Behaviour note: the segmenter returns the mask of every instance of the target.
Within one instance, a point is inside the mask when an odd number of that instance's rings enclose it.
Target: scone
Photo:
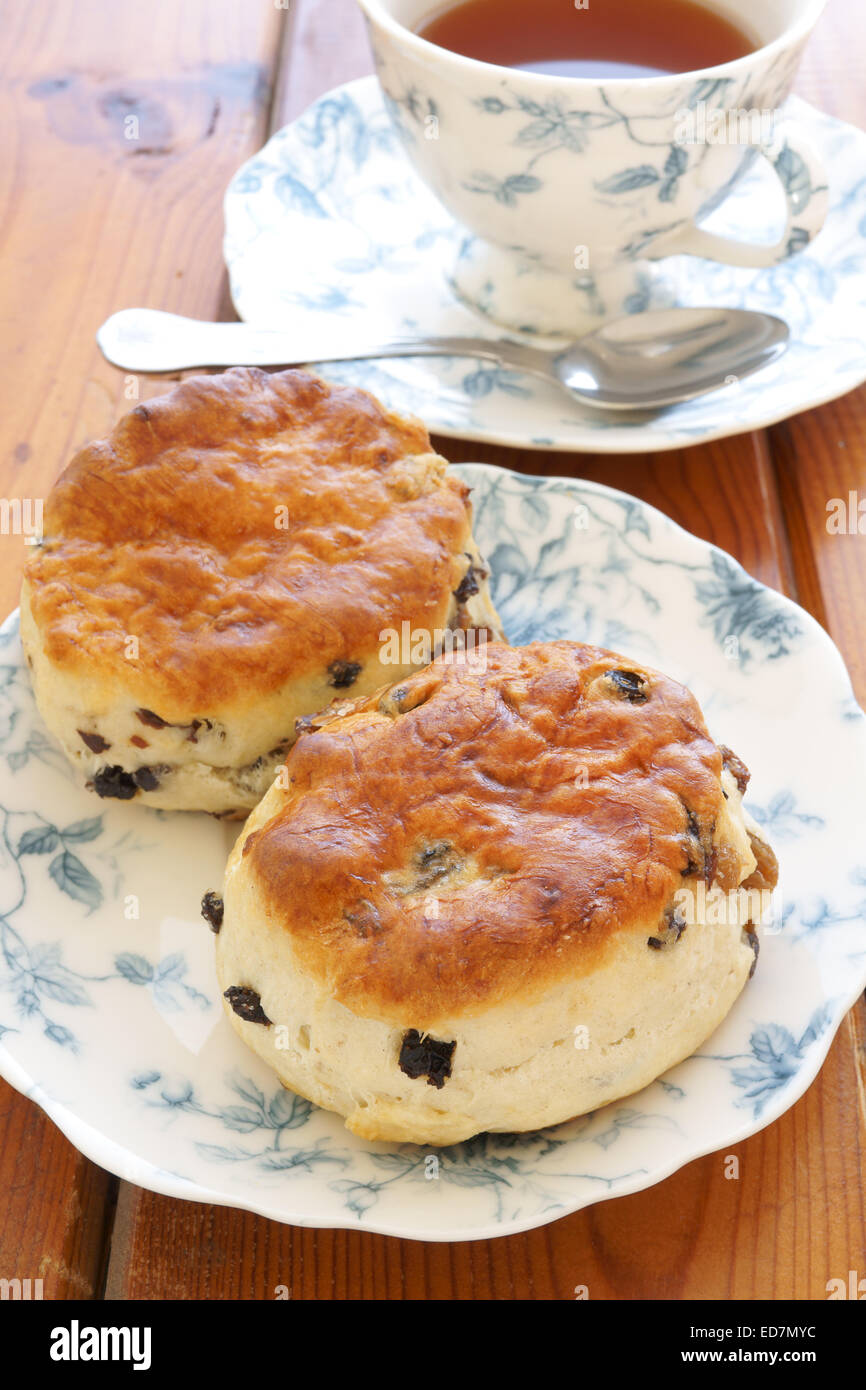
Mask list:
[[[348,1128],[365,1139],[450,1144],[482,1131],[521,1131],[555,1124],[638,1090],[693,1052],[725,1017],[755,966],[757,921],[776,879],[775,859],[740,805],[748,774],[734,754],[715,746],[691,692],[659,673],[594,647],[560,641],[517,649],[496,642],[466,659],[439,657],[429,668],[365,700],[337,702],[296,742],[281,774],[249,819],[230,857],[222,897],[209,892],[202,907],[215,932],[218,975],[231,1025],[288,1087],[345,1117]]]
[[[422,423],[389,413],[369,394],[295,370],[276,374],[240,367],[218,375],[187,379],[170,394],[134,408],[106,440],[85,446],[64,472],[46,502],[43,539],[26,567],[21,599],[21,632],[39,710],[86,785],[102,797],[133,798],[155,807],[239,814],[257,804],[295,736],[295,721],[326,706],[340,690],[361,695],[424,665],[455,629],[502,634],[487,592],[486,571],[472,539],[469,490],[435,453]]]

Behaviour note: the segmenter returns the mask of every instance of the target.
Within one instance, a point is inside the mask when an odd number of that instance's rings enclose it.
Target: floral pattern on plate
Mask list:
[[[866,134],[792,98],[785,109],[807,124],[812,142],[831,173],[831,206],[825,226],[811,247],[768,271],[744,270],[680,255],[653,265],[627,305],[629,313],[672,304],[717,304],[775,312],[789,322],[793,336],[786,355],[754,377],[658,414],[628,418],[571,403],[558,389],[522,373],[453,357],[321,364],[323,375],[369,388],[395,410],[418,414],[438,433],[527,447],[604,452],[639,452],[676,447],[761,427],[844,393],[866,379]],[[357,321],[373,339],[395,333],[496,335],[496,327],[460,304],[449,284],[450,273],[469,240],[411,170],[375,78],[362,78],[326,94],[239,170],[225,195],[225,251],[234,303],[242,319],[266,326],[289,325],[312,343],[318,334]],[[772,171],[759,160],[706,223],[707,229],[751,240],[774,239],[780,199]],[[500,189],[480,180],[478,196],[523,197],[526,188]],[[666,188],[677,170],[664,167],[642,173]]]
[[[764,936],[757,971],[725,1022],[696,1054],[639,1094],[542,1133],[487,1135],[441,1150],[363,1142],[347,1133],[340,1119],[283,1090],[266,1067],[245,1049],[223,1018],[209,930],[198,914],[202,893],[219,885],[229,842],[238,830],[203,816],[161,813],[123,803],[101,803],[78,788],[35,712],[14,615],[0,628],[0,1072],[41,1106],[86,1155],[132,1182],[172,1195],[248,1208],[292,1224],[362,1227],[420,1239],[469,1239],[526,1229],[598,1200],[646,1187],[702,1153],[738,1142],[784,1112],[809,1086],[846,1010],[866,983],[866,727],[838,651],[809,615],[747,575],[734,561],[634,498],[585,482],[527,477],[478,463],[458,469],[474,489],[477,537],[494,567],[493,594],[515,641],[569,637],[620,647],[692,686],[715,735],[735,749],[753,771],[748,801],[780,854],[782,895],[772,927]]]

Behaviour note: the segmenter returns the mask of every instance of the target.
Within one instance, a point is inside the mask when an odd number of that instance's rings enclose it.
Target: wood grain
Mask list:
[[[102,1286],[117,1183],[113,1177],[81,1156],[32,1102],[1,1081],[0,1085],[0,1278],[42,1281],[44,1299],[91,1298],[98,1296]]]
[[[234,0],[123,6],[121,22],[110,0],[65,7],[42,0],[29,7],[6,5],[8,21],[0,30],[0,64],[6,77],[0,100],[6,158],[0,200],[4,273],[0,282],[0,322],[4,323],[2,367],[6,391],[0,483],[6,496],[43,496],[71,454],[85,439],[104,433],[130,404],[125,378],[102,360],[94,341],[96,327],[116,307],[140,303],[213,318],[222,299],[222,195],[237,165],[262,142],[266,129],[275,59],[286,14],[269,4],[238,5]],[[4,537],[4,568],[0,596],[5,611],[14,604],[22,545],[14,550]]]
[[[286,44],[273,108],[272,129],[278,129],[293,120],[326,91],[370,73],[373,65],[363,17],[355,0],[293,0],[291,24],[286,33]]]
[[[0,163],[0,311],[4,405],[0,451],[0,497],[43,497],[77,445],[107,430],[131,403],[123,394],[129,382],[103,361],[94,342],[94,331],[107,314],[124,305],[147,304],[208,317],[217,314],[222,293],[222,193],[235,167],[260,144],[266,132],[275,60],[285,16],[270,4],[238,5],[235,0],[119,6],[108,0],[61,6],[42,0],[30,6],[4,4],[0,29],[0,119],[5,157]],[[117,1183],[80,1156],[35,1106],[0,1081],[0,1277],[43,1278],[46,1298],[99,1295]],[[0,612],[15,607],[24,545],[19,536],[0,536]],[[165,387],[141,382],[142,398]]]
[[[329,87],[370,70],[369,52],[354,0],[294,0],[288,12],[270,4],[209,0],[116,7],[102,0],[67,8],[37,0],[28,7],[7,6],[0,37],[0,116],[13,156],[0,170],[0,309],[8,399],[0,455],[0,496],[42,496],[76,444],[105,430],[125,407],[123,378],[98,359],[93,330],[114,308],[138,302],[205,317],[229,313],[220,253],[222,192],[232,170],[264,137]],[[46,1277],[46,1296],[99,1295],[104,1271],[108,1298],[271,1299],[278,1284],[300,1299],[570,1299],[580,1283],[597,1299],[824,1298],[828,1279],[866,1268],[864,1007],[847,1018],[816,1083],[780,1121],[732,1150],[741,1161],[738,1180],[725,1178],[724,1153],[704,1157],[645,1193],[609,1201],[525,1235],[478,1243],[424,1244],[369,1234],[292,1229],[238,1211],[180,1202],[121,1184],[115,1213],[113,1180],[79,1157],[32,1104],[0,1087],[0,1183],[9,1200],[0,1205],[0,1277]],[[844,651],[861,701],[866,699],[866,659],[860,638],[866,606],[866,555],[862,537],[828,534],[826,503],[854,488],[866,499],[866,394],[862,391],[765,432],[662,455],[621,458],[536,454],[448,440],[439,446],[454,459],[480,459],[525,471],[590,477],[640,496],[690,530],[733,553],[756,577],[797,597],[828,629]],[[807,53],[798,90],[842,118],[866,124],[866,96],[858,8],[851,0],[834,0]],[[0,598],[5,612],[15,601],[22,542],[0,537]],[[123,120],[139,117],[139,150],[125,140]],[[142,397],[163,387],[141,382]]]

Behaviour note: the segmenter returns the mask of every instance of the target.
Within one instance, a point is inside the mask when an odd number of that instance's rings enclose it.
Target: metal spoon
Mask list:
[[[319,339],[305,334],[302,341],[288,329],[261,329],[246,323],[210,323],[143,308],[123,310],[111,316],[96,333],[100,348],[110,362],[128,372],[167,373],[189,368],[245,365],[266,367],[372,358],[439,355],[477,357],[530,373],[562,387],[574,398],[597,407],[618,410],[652,410],[688,400],[727,385],[761,369],[783,353],[790,337],[787,325],[777,317],[760,312],[708,307],[652,310],[613,320],[577,341],[549,351],[509,339],[455,336],[422,338],[396,337],[378,342],[356,340],[341,326]]]

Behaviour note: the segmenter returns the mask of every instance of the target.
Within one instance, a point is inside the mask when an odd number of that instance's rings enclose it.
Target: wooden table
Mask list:
[[[98,324],[120,306],[149,305],[205,318],[232,316],[221,255],[223,189],[240,162],[327,88],[371,70],[369,51],[354,0],[248,0],[54,1],[1,4],[2,251],[0,273],[4,396],[0,496],[43,497],[77,446],[106,431],[126,408],[123,377],[101,359],[93,338]],[[121,1183],[79,1155],[36,1106],[0,1082],[0,1277],[43,1277],[45,1298],[270,1299],[278,1283],[303,1299],[570,1299],[576,1284],[587,1284],[592,1299],[823,1299],[828,1278],[866,1272],[866,1009],[863,999],[844,1021],[818,1079],[783,1119],[736,1148],[741,1180],[725,1180],[722,1152],[697,1161],[653,1189],[595,1206],[530,1233],[479,1243],[428,1245],[365,1233],[295,1229],[232,1210],[172,1200]],[[866,389],[765,431],[677,452],[634,457],[549,455],[442,440],[445,454],[531,471],[593,478],[642,497],[697,534],[732,552],[757,578],[797,598],[831,633],[847,660],[861,704],[866,702],[866,541],[825,531],[826,501],[866,487]],[[859,0],[833,0],[808,49],[798,92],[840,118],[866,125],[866,59]],[[15,607],[23,542],[1,538],[0,610]],[[124,120],[138,116],[139,140],[126,139]]]

